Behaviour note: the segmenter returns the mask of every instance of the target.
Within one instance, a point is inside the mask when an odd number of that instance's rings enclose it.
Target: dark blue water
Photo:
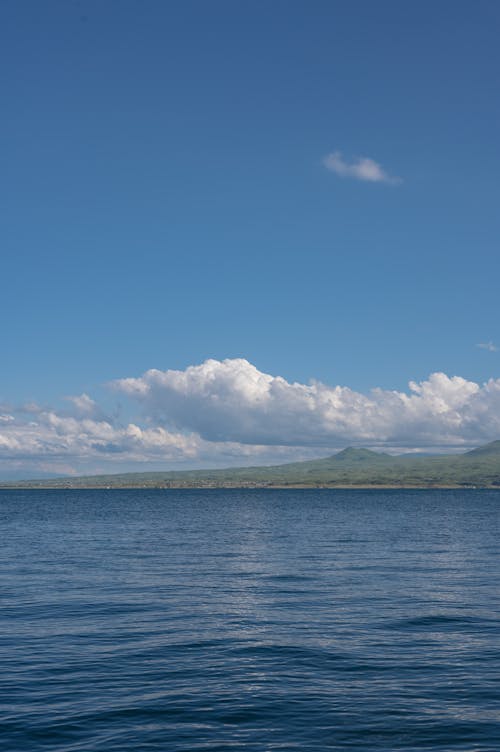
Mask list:
[[[499,566],[500,491],[117,491],[0,491],[1,549],[0,740],[2,751],[164,751],[379,750],[499,751],[500,747],[500,609]]]

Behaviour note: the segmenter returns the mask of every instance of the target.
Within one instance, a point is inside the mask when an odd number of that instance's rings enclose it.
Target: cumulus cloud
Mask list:
[[[129,460],[145,460],[157,456],[166,459],[173,459],[197,455],[198,449],[196,438],[170,433],[160,426],[142,428],[132,423],[122,426],[115,426],[105,420],[71,417],[49,409],[40,408],[36,415],[36,420],[27,420],[23,418],[23,410],[16,416],[9,416],[13,419],[5,426],[0,427],[0,459],[15,458],[33,459],[52,458],[71,458],[80,459],[92,457],[102,453],[119,453]]]
[[[479,348],[484,349],[491,352],[495,352],[498,351],[498,347],[491,341],[484,343],[478,343],[477,346]]]
[[[197,433],[206,441],[233,441],[238,443],[301,446],[344,446],[348,443],[376,446],[462,446],[486,441],[500,436],[500,380],[492,380],[482,386],[458,376],[450,377],[442,373],[434,373],[425,381],[418,383],[410,381],[408,392],[376,389],[364,394],[342,386],[330,386],[317,382],[306,384],[288,382],[282,377],[263,373],[245,359],[229,359],[224,361],[210,360],[182,371],[150,370],[140,377],[119,380],[113,383],[116,389],[141,403],[145,416],[154,423]]]
[[[123,425],[114,424],[112,419],[98,419],[72,415],[32,404],[27,411],[24,406],[0,417],[0,472],[16,470],[19,477],[23,477],[23,468],[28,468],[32,476],[35,471],[74,474],[83,468],[91,472],[124,471],[133,466],[137,468],[145,464],[164,469],[202,464],[213,466],[233,464],[254,464],[258,462],[278,462],[316,456],[307,449],[275,446],[241,444],[229,441],[219,442],[207,441],[195,432],[170,431],[159,425],[139,425],[134,422]]]
[[[79,413],[87,415],[95,415],[98,411],[100,414],[100,410],[96,402],[90,397],[87,394],[83,393],[81,395],[73,396],[69,396],[65,398],[70,401]]]
[[[288,381],[281,376],[263,373],[245,359],[210,360],[183,370],[151,370],[138,377],[117,380],[111,385],[121,398],[128,398],[127,410],[141,414],[123,425],[114,417],[106,417],[92,398],[86,395],[70,398],[74,412],[62,411],[30,403],[17,409],[4,404],[0,418],[0,468],[35,467],[57,471],[63,468],[86,469],[90,472],[135,468],[153,463],[157,468],[273,463],[324,455],[349,445],[395,450],[469,448],[500,437],[500,378],[479,384],[457,376],[434,373],[421,382],[410,381],[406,391],[377,389],[362,393],[345,386],[332,386],[316,381],[307,384]]]
[[[336,151],[327,155],[323,160],[324,166],[329,170],[342,177],[348,177],[367,182],[375,182],[391,184],[397,184],[401,182],[401,178],[391,176],[383,169],[381,165],[372,159],[367,157],[359,157],[353,161],[349,162],[344,159],[340,151]]]

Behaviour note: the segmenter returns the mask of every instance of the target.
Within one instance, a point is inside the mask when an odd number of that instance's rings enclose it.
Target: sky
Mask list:
[[[265,463],[325,455],[351,444],[395,451],[459,451],[500,437],[499,228],[500,5],[494,0],[400,2],[383,0],[237,2],[99,0],[2,0],[0,7],[1,118],[0,227],[1,268],[0,477]]]

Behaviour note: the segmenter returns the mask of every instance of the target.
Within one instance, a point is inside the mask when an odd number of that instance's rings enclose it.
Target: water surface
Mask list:
[[[286,491],[152,490],[36,491],[1,491],[0,731],[3,751],[106,752],[227,750],[251,752],[328,750],[497,752],[500,746],[500,617],[499,564],[500,491]]]

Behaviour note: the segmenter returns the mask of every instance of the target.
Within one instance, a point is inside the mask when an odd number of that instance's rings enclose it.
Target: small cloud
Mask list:
[[[96,405],[95,401],[86,394],[82,393],[81,395],[75,396],[70,396],[66,397],[67,400],[73,403],[74,407],[82,414],[93,414],[96,409]]]
[[[326,168],[331,171],[342,177],[349,177],[367,182],[380,182],[390,184],[397,184],[401,182],[401,178],[391,176],[383,169],[381,165],[372,159],[367,157],[358,157],[355,161],[349,162],[344,159],[340,151],[336,151],[329,154],[323,159],[323,163]]]
[[[478,343],[476,346],[479,348],[484,349],[490,352],[497,352],[499,348],[491,341],[484,343]]]

